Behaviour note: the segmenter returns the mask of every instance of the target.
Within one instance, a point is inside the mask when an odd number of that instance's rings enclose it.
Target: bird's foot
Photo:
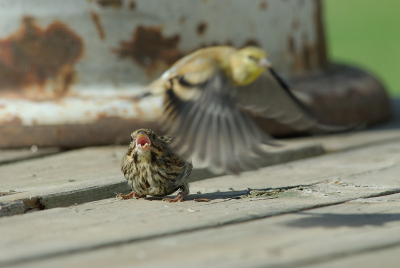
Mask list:
[[[121,193],[116,196],[117,198],[124,199],[129,199],[133,197],[133,195],[136,199],[140,198],[144,198],[146,196],[141,196],[136,193],[133,190],[132,192],[126,195]]]
[[[166,201],[171,203],[174,202],[183,202],[184,196],[182,192],[181,192],[174,198],[165,198],[161,200]]]

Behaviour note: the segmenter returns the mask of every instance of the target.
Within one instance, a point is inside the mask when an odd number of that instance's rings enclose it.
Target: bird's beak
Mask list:
[[[150,149],[151,142],[148,136],[142,132],[141,131],[137,137],[136,142],[136,144],[137,148],[141,150],[146,150]]]
[[[268,59],[268,58],[265,57],[265,58],[260,59],[258,63],[260,65],[258,66],[264,68],[268,68],[272,67],[272,65]]]

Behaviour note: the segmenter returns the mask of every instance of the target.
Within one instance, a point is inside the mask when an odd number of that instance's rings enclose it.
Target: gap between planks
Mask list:
[[[251,218],[229,221],[219,224],[212,224],[207,226],[203,226],[190,229],[149,236],[118,241],[95,245],[88,247],[77,247],[68,250],[23,258],[19,258],[16,260],[0,262],[0,267],[5,267],[9,266],[22,265],[32,262],[46,260],[46,261],[60,257],[69,256],[76,254],[83,254],[99,250],[111,248],[117,246],[131,245],[135,243],[146,242],[159,239],[171,237],[178,235],[190,234],[195,232],[227,227],[250,222],[302,212],[331,207],[344,204],[351,202],[368,198],[388,196],[400,193],[400,189],[396,189],[373,195],[369,195],[362,197],[358,197],[327,204],[321,204],[304,208],[292,210],[270,215],[260,216],[256,216],[252,215]],[[353,250],[349,250],[345,253],[342,252],[320,257],[300,260],[297,260],[291,263],[272,265],[268,265],[268,267],[275,268],[284,268],[307,267],[311,265],[325,263],[340,258],[360,255],[366,253],[398,247],[400,246],[400,241],[389,243],[385,245],[372,246],[365,248]],[[265,267],[263,264],[258,267]]]

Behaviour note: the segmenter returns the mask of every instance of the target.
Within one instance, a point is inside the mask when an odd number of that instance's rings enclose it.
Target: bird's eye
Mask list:
[[[248,55],[248,58],[253,61],[257,61],[257,60],[254,56],[250,55]]]
[[[131,136],[130,135],[130,140],[133,141],[133,137]]]

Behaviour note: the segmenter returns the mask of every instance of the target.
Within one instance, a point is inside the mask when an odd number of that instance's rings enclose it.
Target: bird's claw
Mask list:
[[[123,199],[128,199],[132,198],[133,195],[127,194],[129,195],[126,195],[121,193],[117,195],[116,198]]]
[[[129,199],[135,197],[136,199],[141,198],[146,196],[140,196],[136,193],[132,191],[132,192],[126,195],[121,193],[116,196],[116,198],[125,199]]]
[[[204,198],[198,198],[193,200],[196,202],[210,202],[211,200],[212,199]]]
[[[161,200],[164,201],[172,203],[179,202],[183,202],[183,199],[184,197],[182,193],[180,193],[174,198],[165,198]]]

